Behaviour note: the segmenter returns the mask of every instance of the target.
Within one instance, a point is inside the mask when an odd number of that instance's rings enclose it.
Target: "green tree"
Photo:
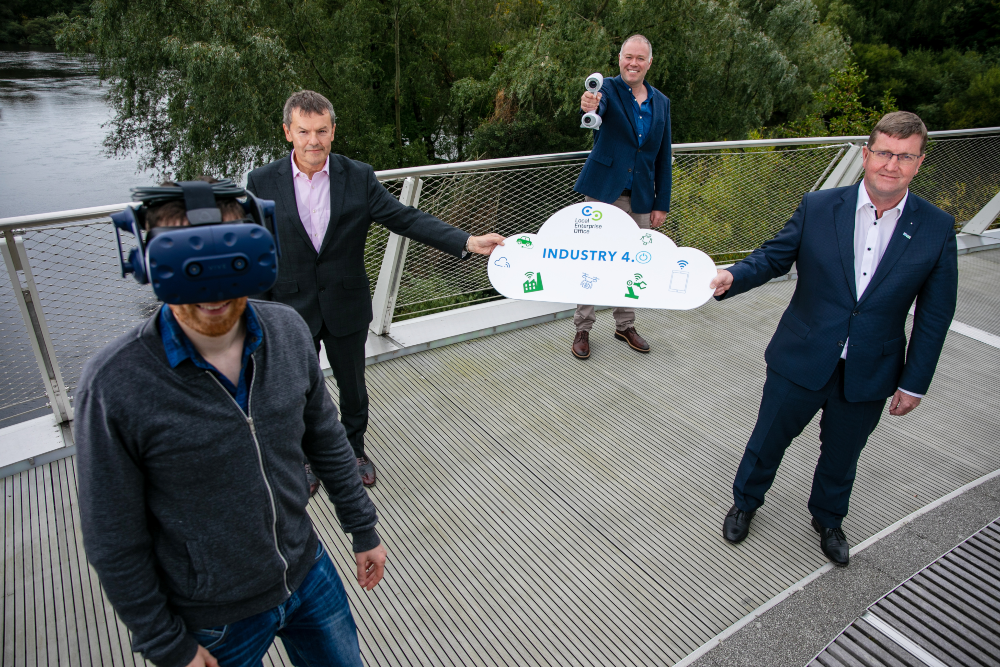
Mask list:
[[[881,117],[888,113],[898,110],[895,100],[887,91],[877,107],[864,107],[860,93],[868,76],[854,64],[831,74],[831,82],[815,93],[815,110],[803,118],[769,130],[772,136],[808,137],[813,136],[847,136],[868,135]]]
[[[0,6],[0,45],[12,45],[38,47],[54,46],[57,34],[67,21],[70,15],[76,17],[85,16],[90,0],[5,0]]]
[[[654,63],[648,79],[672,99],[674,141],[739,138],[777,113],[780,120],[802,116],[830,70],[843,66],[848,51],[836,28],[821,23],[811,0],[724,1],[686,0],[318,0],[174,0],[95,0],[89,16],[72,21],[61,33],[61,44],[96,53],[115,113],[106,145],[111,154],[138,153],[142,166],[185,178],[206,172],[235,176],[287,150],[280,128],[282,102],[294,89],[311,88],[329,96],[338,114],[335,151],[383,168],[476,157],[572,150],[588,146],[591,134],[579,128],[578,102],[584,76],[594,70],[617,75],[617,49],[626,36],[641,31],[654,43]]]
[[[830,70],[845,64],[848,50],[836,29],[817,23],[818,15],[810,0],[773,0],[768,3],[708,3],[695,0],[655,0],[615,3],[579,0],[549,4],[537,25],[503,53],[502,61],[488,79],[464,82],[462,101],[471,107],[492,106],[493,114],[476,132],[475,147],[490,156],[517,153],[522,143],[504,144],[501,139],[505,131],[517,137],[543,135],[548,149],[564,146],[583,147],[588,137],[580,138],[578,107],[584,75],[595,70],[611,76],[618,73],[617,54],[623,40],[639,31],[653,42],[653,61],[647,80],[671,98],[674,141],[690,141],[738,138],[767,121],[776,110],[793,117],[811,100],[813,87],[823,84]]]

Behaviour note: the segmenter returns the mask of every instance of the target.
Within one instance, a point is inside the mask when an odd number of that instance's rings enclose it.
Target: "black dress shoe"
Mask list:
[[[728,512],[724,521],[723,530],[723,535],[726,540],[735,544],[744,540],[748,535],[750,524],[756,512],[747,512],[740,510],[734,505]]]
[[[821,540],[820,544],[823,552],[836,566],[843,567],[849,565],[849,555],[850,547],[845,534],[841,528],[826,528],[821,526],[814,516],[812,519],[812,527],[820,534]]]
[[[358,469],[362,482],[365,487],[370,487],[375,485],[376,481],[376,471],[374,465],[367,456],[363,454],[362,456],[357,458]]]

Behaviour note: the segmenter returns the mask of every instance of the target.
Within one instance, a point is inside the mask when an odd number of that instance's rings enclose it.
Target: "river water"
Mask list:
[[[155,173],[138,171],[136,158],[115,159],[105,156],[102,146],[111,112],[106,103],[107,88],[100,85],[92,61],[55,52],[33,51],[0,51],[0,218],[125,202],[130,199],[129,187],[155,182]],[[65,383],[72,388],[84,361],[97,349],[147,316],[156,303],[150,289],[120,276],[111,224],[27,232],[23,236]],[[13,294],[7,271],[0,260],[0,428],[49,413],[39,371]]]
[[[129,188],[135,185],[153,183],[154,173],[138,171],[136,158],[114,159],[103,154],[102,142],[108,130],[103,126],[112,116],[106,101],[107,87],[101,86],[92,61],[56,52],[34,51],[0,51],[0,205],[0,218],[122,202],[130,200]]]

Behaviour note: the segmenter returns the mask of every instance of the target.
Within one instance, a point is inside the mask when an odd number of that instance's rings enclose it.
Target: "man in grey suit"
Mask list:
[[[292,306],[308,324],[318,352],[322,341],[340,392],[341,419],[356,455],[363,484],[370,486],[376,483],[376,470],[364,451],[364,436],[367,429],[369,400],[365,380],[365,346],[368,328],[373,316],[364,256],[367,233],[372,222],[378,222],[394,232],[464,259],[471,252],[487,255],[504,240],[498,233],[475,237],[413,207],[404,206],[379,183],[371,166],[330,152],[337,120],[331,103],[319,93],[305,90],[293,94],[284,105],[283,130],[293,149],[290,155],[251,171],[246,188],[259,197],[276,201],[276,231],[282,252],[277,283],[265,297]]]

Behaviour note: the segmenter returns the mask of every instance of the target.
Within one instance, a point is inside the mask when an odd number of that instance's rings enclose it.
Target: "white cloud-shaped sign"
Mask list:
[[[628,214],[609,204],[586,202],[563,208],[550,217],[536,234],[517,234],[506,239],[504,246],[496,246],[489,259],[488,274],[493,287],[507,298],[577,304],[685,310],[701,306],[713,295],[708,283],[716,276],[716,266],[708,255],[694,248],[678,248],[670,238],[654,230],[641,230]]]

